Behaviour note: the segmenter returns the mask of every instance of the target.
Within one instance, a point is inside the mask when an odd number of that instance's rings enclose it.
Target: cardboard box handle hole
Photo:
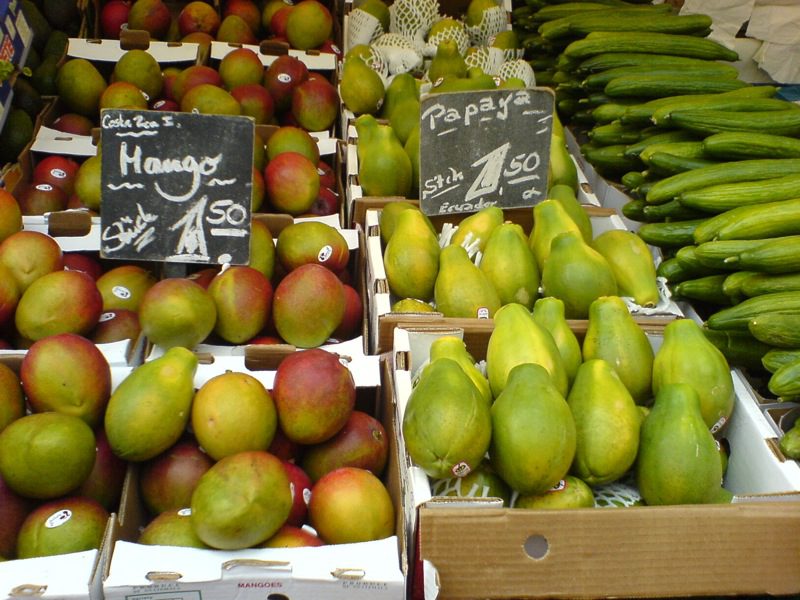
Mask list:
[[[523,547],[527,555],[534,560],[540,560],[546,557],[549,551],[549,543],[546,537],[540,534],[536,534],[528,537],[525,541]]]

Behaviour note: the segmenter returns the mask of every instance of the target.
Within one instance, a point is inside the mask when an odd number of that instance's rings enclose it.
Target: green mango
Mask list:
[[[504,217],[502,209],[496,206],[488,206],[470,215],[462,220],[459,224],[450,241],[450,244],[466,246],[477,241],[479,250],[483,251],[493,231],[498,227],[503,224]]]
[[[383,81],[378,73],[369,66],[359,55],[355,54],[345,61],[342,69],[339,87],[340,96],[344,106],[357,116],[363,114],[377,114],[383,102],[385,94],[385,89]]]
[[[580,343],[565,319],[564,304],[560,299],[551,296],[540,298],[534,303],[532,315],[534,320],[543,327],[551,334],[561,356],[566,372],[571,387],[582,361],[582,352]]]
[[[576,433],[574,420],[564,397],[554,385],[548,371],[540,365],[532,363],[524,363],[513,368],[509,374],[508,383],[491,408],[492,426],[492,440],[490,450],[491,462],[498,474],[515,490],[521,494],[533,494],[542,493],[550,489],[566,475],[575,454],[576,442]]]
[[[600,254],[584,242],[578,230],[561,232],[552,240],[550,253],[542,270],[542,287],[545,295],[558,297],[565,303],[565,317],[572,319],[587,319],[591,303],[600,296],[617,295],[617,286],[610,265]]]
[[[492,430],[490,408],[467,374],[457,362],[448,358],[440,358],[425,366],[416,385],[409,396],[402,423],[402,431],[408,453],[413,462],[434,478],[444,478],[454,476],[464,476],[479,466],[488,448]]]
[[[727,360],[718,348],[706,338],[701,327],[693,319],[683,318],[669,322],[663,331],[663,342],[654,358],[652,379],[653,393],[657,394],[662,387],[674,383],[685,383],[691,385],[699,396],[701,414],[708,428],[715,434],[721,430],[730,418],[734,406],[735,394],[731,372]]]
[[[357,118],[355,124],[358,135],[358,145],[357,154],[359,163],[358,168],[359,183],[365,196],[395,196],[408,197],[412,184],[412,166],[409,158],[392,127],[379,123],[370,115],[363,115]]]
[[[426,216],[417,209],[408,209],[400,212],[397,216],[394,231],[384,250],[383,259],[387,280],[391,293],[400,298],[414,298],[424,301],[432,299],[439,268],[439,259],[440,249],[437,238],[429,227]]]
[[[467,76],[468,67],[463,57],[459,51],[458,45],[453,39],[445,38],[439,42],[436,52],[428,68],[427,75],[427,79],[434,83],[442,78],[449,77],[453,77],[462,78]]]
[[[527,243],[527,239],[520,225],[512,223],[503,223],[493,230],[486,243],[479,266],[497,291],[502,305],[514,302],[524,305],[528,310],[532,309],[538,296],[540,274],[534,256]]]
[[[534,206],[533,213],[534,225],[529,237],[529,243],[537,262],[540,272],[543,270],[544,264],[551,251],[552,240],[559,234],[568,231],[574,231],[582,235],[580,228],[556,199],[546,199]]]
[[[590,486],[579,478],[572,475],[567,475],[551,489],[540,494],[528,495],[518,495],[513,508],[546,509],[593,508],[595,504],[593,492]]]
[[[188,349],[177,346],[169,349],[160,357],[136,367],[120,384],[112,394],[107,405],[104,422],[106,435],[114,454],[122,459],[136,462],[148,460],[163,452],[177,442],[185,430],[190,416],[190,409],[194,394],[194,376],[198,362],[197,356]]]
[[[450,358],[458,363],[469,377],[487,403],[491,404],[493,400],[488,380],[475,365],[475,360],[468,351],[465,344],[460,338],[453,336],[442,336],[434,341],[431,345],[429,354],[431,362],[441,358]]]
[[[634,320],[623,301],[618,296],[605,296],[597,299],[590,306],[588,323],[582,346],[583,360],[603,359],[615,370],[637,405],[649,404],[653,392],[652,388],[654,353],[646,334]]]
[[[484,273],[470,259],[465,249],[461,246],[451,244],[442,249],[439,255],[439,268],[435,283],[434,292],[435,307],[446,317],[477,318],[491,318],[500,307],[500,300],[495,289]]]
[[[656,279],[656,272],[653,257],[646,243],[635,233],[625,230],[612,229],[601,233],[591,241],[591,246],[607,260],[615,277],[620,295],[631,297],[639,306],[648,307],[654,307],[659,303],[660,297]]]
[[[643,500],[649,505],[664,505],[709,503],[719,501],[722,478],[722,467],[715,441],[706,424],[701,413],[699,395],[689,383],[670,383],[661,386],[656,394],[654,406],[642,425],[639,453],[636,465],[636,481]],[[696,362],[701,359],[692,357]]]
[[[591,242],[594,236],[592,222],[587,212],[577,199],[575,192],[570,186],[563,184],[556,184],[549,188],[548,193],[548,199],[553,199],[559,202],[563,208],[578,227],[587,243]]]
[[[488,341],[486,355],[488,377],[495,400],[505,388],[510,371],[516,366],[522,363],[535,363],[543,367],[550,373],[554,386],[564,397],[568,390],[568,379],[561,355],[550,333],[535,321],[531,313],[522,304],[512,303],[501,307],[494,316],[494,328]]]
[[[593,359],[582,363],[567,399],[575,421],[577,442],[572,472],[591,486],[608,484],[621,478],[634,463],[638,450],[641,419],[637,406],[614,369],[604,359]]]
[[[507,483],[495,473],[490,464],[484,460],[477,468],[464,477],[455,477],[433,481],[431,486],[433,495],[437,496],[456,497],[492,498],[501,498],[504,506],[509,507],[511,496],[511,490]]]

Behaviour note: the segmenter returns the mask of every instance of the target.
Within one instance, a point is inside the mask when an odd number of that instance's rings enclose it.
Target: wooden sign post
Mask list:
[[[116,109],[103,111],[101,117],[101,256],[105,258],[161,261],[179,263],[245,264],[249,261],[254,123],[249,117]]]
[[[508,208],[533,206],[546,197],[554,99],[552,90],[545,88],[524,88],[435,93],[421,98],[420,146],[420,204],[423,212],[428,215],[473,212],[492,205]]]

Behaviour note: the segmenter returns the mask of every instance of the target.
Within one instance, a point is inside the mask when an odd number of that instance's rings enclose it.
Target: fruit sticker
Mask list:
[[[112,294],[118,298],[125,300],[131,297],[131,293],[129,289],[125,287],[121,286],[114,286],[112,289]]]
[[[58,527],[64,524],[69,521],[72,516],[72,512],[68,509],[63,509],[54,513],[45,520],[45,527],[50,529]]]

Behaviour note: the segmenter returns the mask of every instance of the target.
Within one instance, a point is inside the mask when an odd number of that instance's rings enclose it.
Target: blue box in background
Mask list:
[[[22,12],[21,3],[17,0],[0,0],[0,74],[5,74],[9,64],[15,69],[21,67],[25,62],[32,43],[33,33]],[[0,75],[0,79],[6,78],[0,84],[0,129],[2,127],[10,107],[13,94],[13,70],[11,74]]]

